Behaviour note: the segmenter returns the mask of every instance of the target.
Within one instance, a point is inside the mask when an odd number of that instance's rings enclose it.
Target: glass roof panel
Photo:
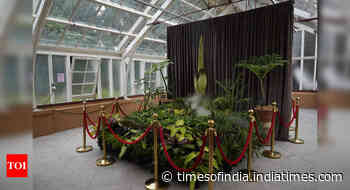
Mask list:
[[[162,5],[166,0],[159,0],[155,3],[155,7],[161,7]],[[152,8],[149,13],[149,14],[154,15],[159,9],[152,7]]]
[[[137,0],[110,0],[111,2],[116,3],[122,6],[129,7],[127,8],[132,8],[139,11],[143,12],[148,6],[144,5],[146,4],[141,3],[141,1],[146,3],[150,3],[152,1],[150,0],[140,0],[140,2]]]
[[[116,34],[115,32],[131,33],[137,36],[143,28],[149,23],[150,18],[145,18],[137,14],[126,11],[131,10],[152,16],[160,9],[155,7],[161,7],[166,0],[98,0],[101,2],[96,2],[96,0],[53,0],[53,6],[48,17],[60,19],[64,21],[71,21],[79,25],[81,23],[86,26],[76,26],[57,23],[53,21],[48,21],[44,27],[41,37],[40,43],[57,44],[61,46],[78,47],[117,51],[122,51],[129,46],[132,41],[136,37],[123,34]],[[162,19],[170,22],[179,24],[186,23],[204,18],[206,14],[204,11],[193,13],[192,12],[207,8],[207,4],[203,0],[174,0],[161,16]],[[166,44],[161,43],[148,40],[143,40],[137,49],[136,53],[141,54],[161,56],[166,55]],[[147,38],[166,40],[166,30],[167,24],[162,22],[153,26],[146,35]],[[300,9],[309,12],[313,15],[316,10],[315,4],[316,0],[295,0],[295,6]],[[215,3],[220,4],[227,2],[229,0],[210,0],[211,4]],[[271,0],[257,0],[261,3],[271,4]],[[112,5],[110,6],[104,5],[103,1]],[[126,10],[119,9],[118,6],[125,7]],[[154,4],[153,8],[145,4]],[[113,32],[107,32],[103,29],[107,29]],[[123,44],[120,44],[125,37],[128,40],[123,40]],[[142,20],[137,22],[140,18],[144,18]],[[94,27],[100,28],[97,31]],[[121,46],[120,50],[116,49]]]
[[[167,26],[169,25],[162,23],[160,24],[159,24],[152,26],[148,33],[147,33],[146,37],[157,39],[159,39],[166,40],[167,38]]]
[[[158,56],[165,56],[166,54],[167,49],[166,44],[154,42],[152,41],[144,40],[138,47],[136,50],[136,53],[139,54],[151,55]]]
[[[207,3],[206,5],[207,1],[207,0],[185,0],[188,2],[202,9],[206,9],[207,7]],[[205,1],[206,3],[203,2]]]
[[[53,0],[53,4],[50,12],[49,15],[50,16],[58,18],[63,18],[68,19],[72,14],[73,7],[75,6],[78,0]]]
[[[137,20],[139,17],[138,15],[131,13],[123,11],[117,11],[114,20],[112,27],[116,29],[121,31],[128,32]]]
[[[63,24],[53,22],[49,21],[45,24],[45,25],[41,34],[41,36],[40,43],[49,44],[55,44],[59,39],[61,35],[64,31],[65,25]]]
[[[187,14],[196,10],[192,7],[184,3],[180,0],[174,0],[172,4],[167,8],[167,12],[168,11],[175,14],[179,16],[186,14]],[[187,15],[185,16],[182,17],[189,18],[191,21],[190,15]],[[174,15],[169,14],[173,17],[176,15]],[[190,21],[188,20],[184,19],[188,22]]]

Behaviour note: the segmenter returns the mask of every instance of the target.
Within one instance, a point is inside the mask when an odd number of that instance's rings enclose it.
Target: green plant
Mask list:
[[[266,101],[266,93],[264,87],[264,81],[268,73],[269,73],[274,69],[277,67],[282,66],[286,63],[288,62],[279,55],[277,54],[274,54],[270,55],[266,55],[258,57],[252,57],[247,60],[244,60],[235,66],[247,69],[251,72],[258,78],[260,85],[260,89],[263,100]]]
[[[244,92],[245,88],[244,84],[242,80],[242,75],[238,75],[235,80],[216,81],[216,84],[224,90],[224,95],[220,97],[218,97],[213,101],[213,105],[215,109],[227,110],[231,111],[231,112],[236,110],[237,106],[245,104],[249,102],[249,98],[244,98]]]
[[[145,78],[135,81],[135,85],[138,87],[143,86],[144,88],[144,100],[142,103],[144,108],[146,108],[153,105],[152,104],[152,103],[155,98],[160,96],[164,94],[165,93],[170,93],[169,90],[167,86],[166,79],[168,79],[164,76],[163,69],[166,68],[169,64],[173,64],[170,60],[166,60],[164,61],[156,64],[152,64],[151,68],[145,72]],[[155,74],[156,72],[160,72],[163,83],[163,85],[159,87],[156,86],[156,81],[153,77],[152,79],[152,74]]]
[[[220,110],[214,109],[211,116],[200,116],[196,114],[196,111],[192,110],[190,105],[182,99],[177,99],[173,102],[154,106],[142,111],[133,113],[124,118],[120,121],[121,125],[113,125],[113,130],[124,139],[129,139],[134,140],[144,132],[147,127],[151,125],[153,121],[152,116],[154,113],[158,113],[158,119],[164,130],[164,136],[166,141],[168,152],[177,166],[184,168],[189,168],[194,162],[196,157],[199,153],[200,147],[203,143],[201,137],[205,132],[208,127],[207,121],[213,118],[216,122],[216,128],[221,140],[223,148],[228,157],[233,159],[238,157],[241,152],[248,134],[248,117],[247,113],[233,112],[227,114]],[[111,154],[118,158],[135,162],[143,167],[152,171],[153,138],[152,133],[145,137],[140,143],[132,145],[124,145],[118,142],[107,129],[106,132],[107,151]],[[214,167],[216,172],[221,171],[228,171],[232,168],[225,163],[217,148],[214,155]],[[163,148],[160,145],[159,167],[161,171],[170,170],[171,167],[162,152]],[[192,173],[208,173],[208,164],[202,164]],[[254,139],[254,151],[256,154],[261,147],[258,143],[257,139]],[[208,147],[206,147],[202,163],[208,163]],[[121,118],[117,114],[112,117],[115,119]],[[190,184],[193,188],[194,181]]]
[[[197,94],[205,95],[207,86],[207,76],[205,71],[204,60],[204,52],[203,41],[203,37],[201,36],[200,38],[198,52],[198,62],[197,71],[196,75],[194,79],[194,84],[195,90]]]
[[[169,89],[168,88],[166,81],[167,77],[164,76],[163,69],[168,67],[169,64],[174,64],[169,60],[168,59],[164,61],[156,64],[152,64],[152,66],[150,70],[146,71],[145,75],[146,74],[152,75],[151,74],[153,73],[160,72],[164,87],[167,93]]]

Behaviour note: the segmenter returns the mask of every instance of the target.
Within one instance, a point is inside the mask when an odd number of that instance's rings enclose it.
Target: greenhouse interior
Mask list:
[[[4,58],[5,63],[13,61],[30,62],[27,69],[11,63],[1,66],[5,72],[0,78],[3,82],[0,86],[0,95],[6,97],[6,101],[1,101],[6,108],[13,101],[31,102],[29,122],[13,117],[5,125],[20,122],[32,123],[32,152],[29,156],[29,173],[24,176],[32,178],[33,190],[90,190],[191,189],[227,190],[232,189],[326,189],[350,189],[345,171],[350,171],[348,162],[350,155],[347,149],[349,129],[346,125],[350,106],[349,96],[350,72],[347,30],[343,28],[349,15],[346,8],[334,5],[330,1],[306,0],[33,0],[31,17],[20,19],[32,27],[32,50],[15,46],[5,51],[12,52],[24,49],[19,56],[11,56],[11,52]],[[9,30],[8,37],[18,42],[17,33]],[[0,189],[10,189],[11,181],[0,185]],[[30,70],[31,77],[27,77],[25,70]],[[22,114],[16,107],[15,116]],[[27,91],[17,90],[31,88]]]

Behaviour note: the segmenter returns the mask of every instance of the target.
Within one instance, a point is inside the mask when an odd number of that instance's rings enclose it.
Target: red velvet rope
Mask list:
[[[279,111],[278,114],[280,125],[285,126],[283,127],[289,128],[296,118],[296,115],[299,111],[299,106],[295,106],[295,109],[293,109],[293,116],[291,120],[291,121],[288,122],[286,126],[284,122],[283,124],[283,122]]]
[[[142,102],[138,107],[137,111],[138,109],[138,112],[142,110]]]
[[[89,124],[96,126],[95,122],[92,121],[88,115],[87,113],[86,116],[87,120],[91,123]]]
[[[112,122],[111,124],[110,122],[109,125],[106,118],[103,118],[105,123],[107,126],[109,130],[118,141],[124,144],[129,144],[129,145],[138,143],[140,141],[151,131],[152,127],[148,127],[145,132],[134,141],[130,142],[127,141],[120,138],[114,131],[111,127]]]
[[[249,132],[246,142],[240,155],[236,160],[232,161],[227,158],[223,151],[221,147],[221,144],[219,136],[216,137],[216,139],[217,145],[222,156],[225,161],[230,165],[234,165],[241,161],[241,160],[243,157],[248,147],[252,134],[252,129],[254,124],[251,121],[250,124]]]
[[[114,104],[112,110],[111,114],[114,114],[115,110],[116,104]]]
[[[259,133],[258,127],[256,123],[256,121],[254,121],[255,131],[256,131],[256,135],[258,138],[261,144],[267,144],[269,140],[272,133],[273,126],[274,128],[275,126],[276,113],[274,112],[273,114],[271,123],[270,128],[267,135],[265,139],[263,139]]]
[[[164,139],[163,128],[161,125],[159,129],[160,133],[160,137],[161,143],[163,147],[163,150],[168,161],[171,166],[178,171],[183,172],[190,172],[197,168],[201,161],[203,156],[206,143],[206,141],[207,137],[205,136],[202,137],[203,143],[200,149],[200,152],[195,161],[195,162],[192,167],[191,167],[187,169],[181,168],[176,165],[172,160],[169,155],[167,150],[165,141]]]
[[[86,112],[84,112],[83,117],[84,115],[83,119],[83,123],[84,127],[87,132],[87,134],[91,137],[89,138],[95,139],[97,138],[100,130],[101,124],[101,119],[99,116],[98,120],[98,124],[95,135],[92,135],[92,134],[89,129],[87,123],[87,118],[90,118],[88,117]],[[92,122],[91,120],[90,122]],[[95,124],[94,126],[96,126]]]

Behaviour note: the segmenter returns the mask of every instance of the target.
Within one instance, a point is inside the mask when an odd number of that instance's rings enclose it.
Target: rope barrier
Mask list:
[[[288,122],[286,126],[285,123],[283,123],[280,113],[281,112],[278,112],[278,116],[280,125],[285,126],[283,127],[289,128],[296,118],[296,115],[299,111],[299,106],[295,106],[295,108],[293,108],[293,116],[291,120],[291,121]]]
[[[224,160],[230,165],[234,165],[240,162],[244,155],[248,147],[252,134],[253,123],[251,121],[250,124],[248,136],[246,142],[240,155],[236,160],[232,161],[227,158],[222,149],[220,140],[219,136],[216,136],[216,140],[218,148]]]
[[[83,124],[85,128],[85,129],[90,137],[92,139],[96,139],[98,137],[101,125],[101,117],[98,118],[98,124],[95,135],[92,135],[92,134],[89,129],[87,123],[87,119],[88,117],[86,112],[84,112]],[[95,124],[94,126],[96,126]]]
[[[129,144],[129,145],[138,143],[140,141],[151,131],[152,127],[153,126],[148,127],[144,133],[135,140],[131,142],[129,142],[125,140],[124,140],[115,133],[111,126],[112,123],[110,121],[109,125],[108,122],[106,118],[103,118],[104,122],[107,126],[109,130],[116,139],[120,142],[124,144]]]
[[[276,114],[274,111],[272,118],[271,124],[267,135],[264,140],[259,133],[258,126],[255,120],[254,124],[255,130],[256,131],[256,135],[261,144],[267,144],[271,136],[273,127],[275,127],[275,124]]]
[[[95,126],[97,125],[93,122],[95,121],[92,121],[88,115],[87,113],[86,116],[87,119],[90,123],[91,124]]]
[[[138,106],[137,110],[139,113],[142,109],[142,103]]]
[[[164,153],[169,163],[172,167],[178,171],[183,172],[190,172],[197,168],[201,161],[203,156],[206,143],[207,137],[208,136],[204,136],[202,137],[203,143],[200,149],[200,152],[195,161],[195,162],[192,167],[191,167],[187,169],[181,168],[176,165],[170,157],[167,150],[165,140],[164,141],[163,127],[161,126],[159,127],[160,133],[160,138]]]
[[[113,104],[112,110],[111,114],[114,114],[115,110],[116,104]]]

